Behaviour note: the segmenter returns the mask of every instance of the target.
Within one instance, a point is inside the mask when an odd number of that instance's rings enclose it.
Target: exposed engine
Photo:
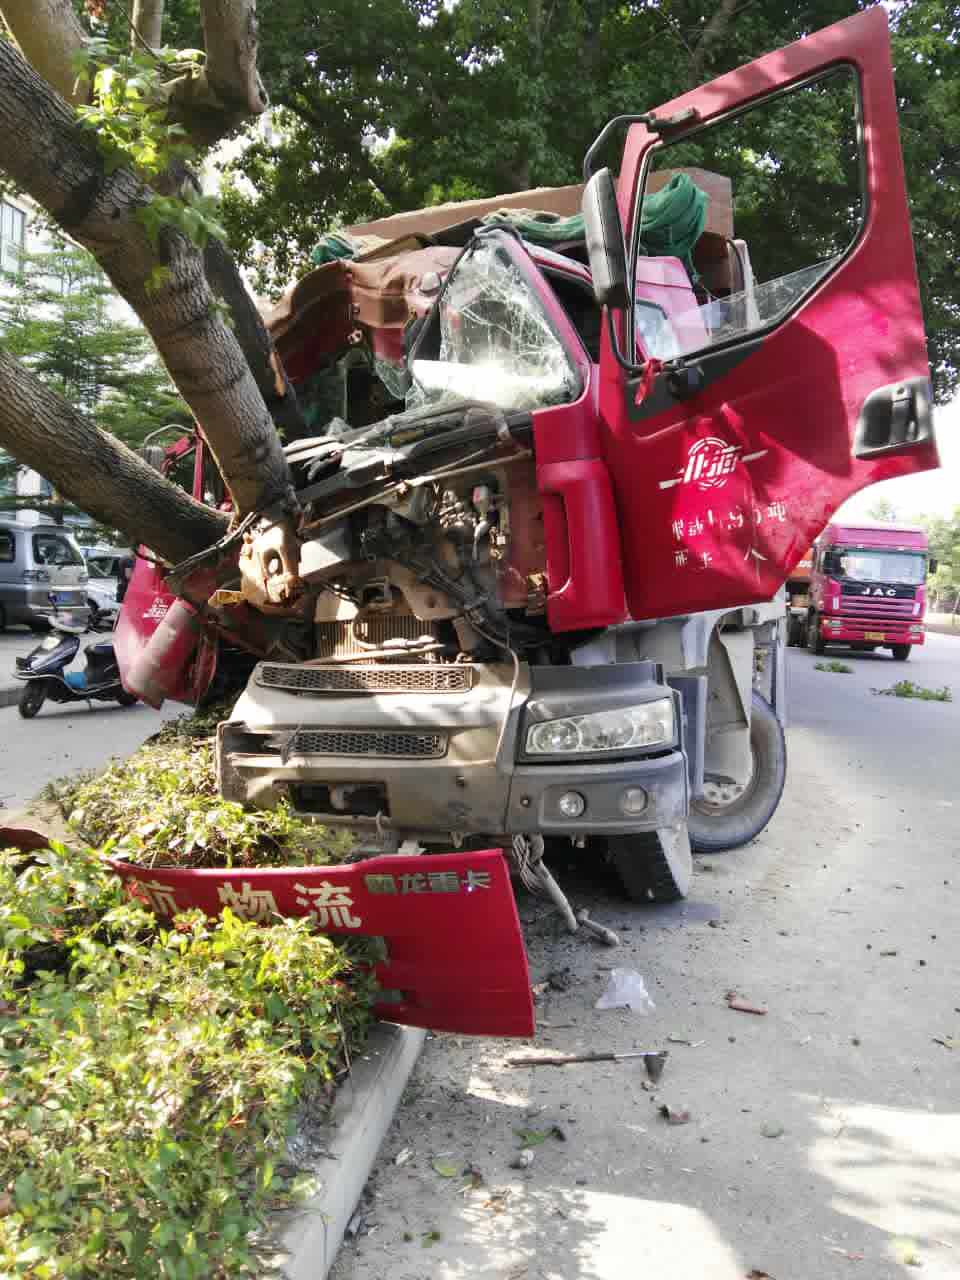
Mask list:
[[[343,429],[320,439],[299,441],[287,449],[302,509],[299,572],[314,625],[312,656],[319,661],[349,664],[392,661],[432,663],[502,659],[504,650],[520,651],[550,642],[544,619],[545,592],[542,511],[536,492],[528,414],[507,415],[482,404],[456,404],[399,414],[367,430]],[[245,598],[261,603],[268,589],[250,557],[241,560]]]

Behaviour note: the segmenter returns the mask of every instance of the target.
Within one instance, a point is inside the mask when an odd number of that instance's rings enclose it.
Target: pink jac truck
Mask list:
[[[858,651],[890,648],[895,660],[906,661],[913,646],[924,642],[925,577],[936,569],[936,561],[929,556],[926,530],[917,526],[861,521],[829,524],[815,544],[810,579],[806,634],[807,647],[816,654],[824,653],[826,644],[842,644]]]

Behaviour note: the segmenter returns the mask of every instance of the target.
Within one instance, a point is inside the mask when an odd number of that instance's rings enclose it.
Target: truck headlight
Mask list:
[[[556,756],[646,748],[672,742],[675,736],[674,704],[672,698],[664,698],[629,707],[541,722],[528,727],[525,740],[525,751],[527,755]]]

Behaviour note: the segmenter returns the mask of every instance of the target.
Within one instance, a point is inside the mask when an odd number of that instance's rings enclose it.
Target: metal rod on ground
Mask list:
[[[640,1058],[644,1060],[647,1073],[651,1081],[657,1081],[661,1077],[669,1051],[631,1051],[627,1052],[601,1051],[592,1051],[579,1054],[555,1055],[515,1055],[506,1060],[507,1065],[512,1067],[557,1066],[564,1066],[572,1064],[627,1060]]]

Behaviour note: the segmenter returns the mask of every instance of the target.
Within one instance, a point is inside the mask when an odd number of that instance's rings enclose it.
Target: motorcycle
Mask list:
[[[113,645],[110,641],[100,641],[87,645],[85,652],[85,670],[65,672],[64,668],[74,659],[80,646],[80,638],[87,630],[86,619],[68,610],[59,608],[56,593],[51,593],[49,598],[55,609],[50,620],[51,630],[30,654],[16,659],[15,677],[25,682],[18,704],[20,716],[27,719],[35,717],[47,699],[59,703],[87,701],[115,701],[122,706],[132,706],[139,698],[123,689]]]

